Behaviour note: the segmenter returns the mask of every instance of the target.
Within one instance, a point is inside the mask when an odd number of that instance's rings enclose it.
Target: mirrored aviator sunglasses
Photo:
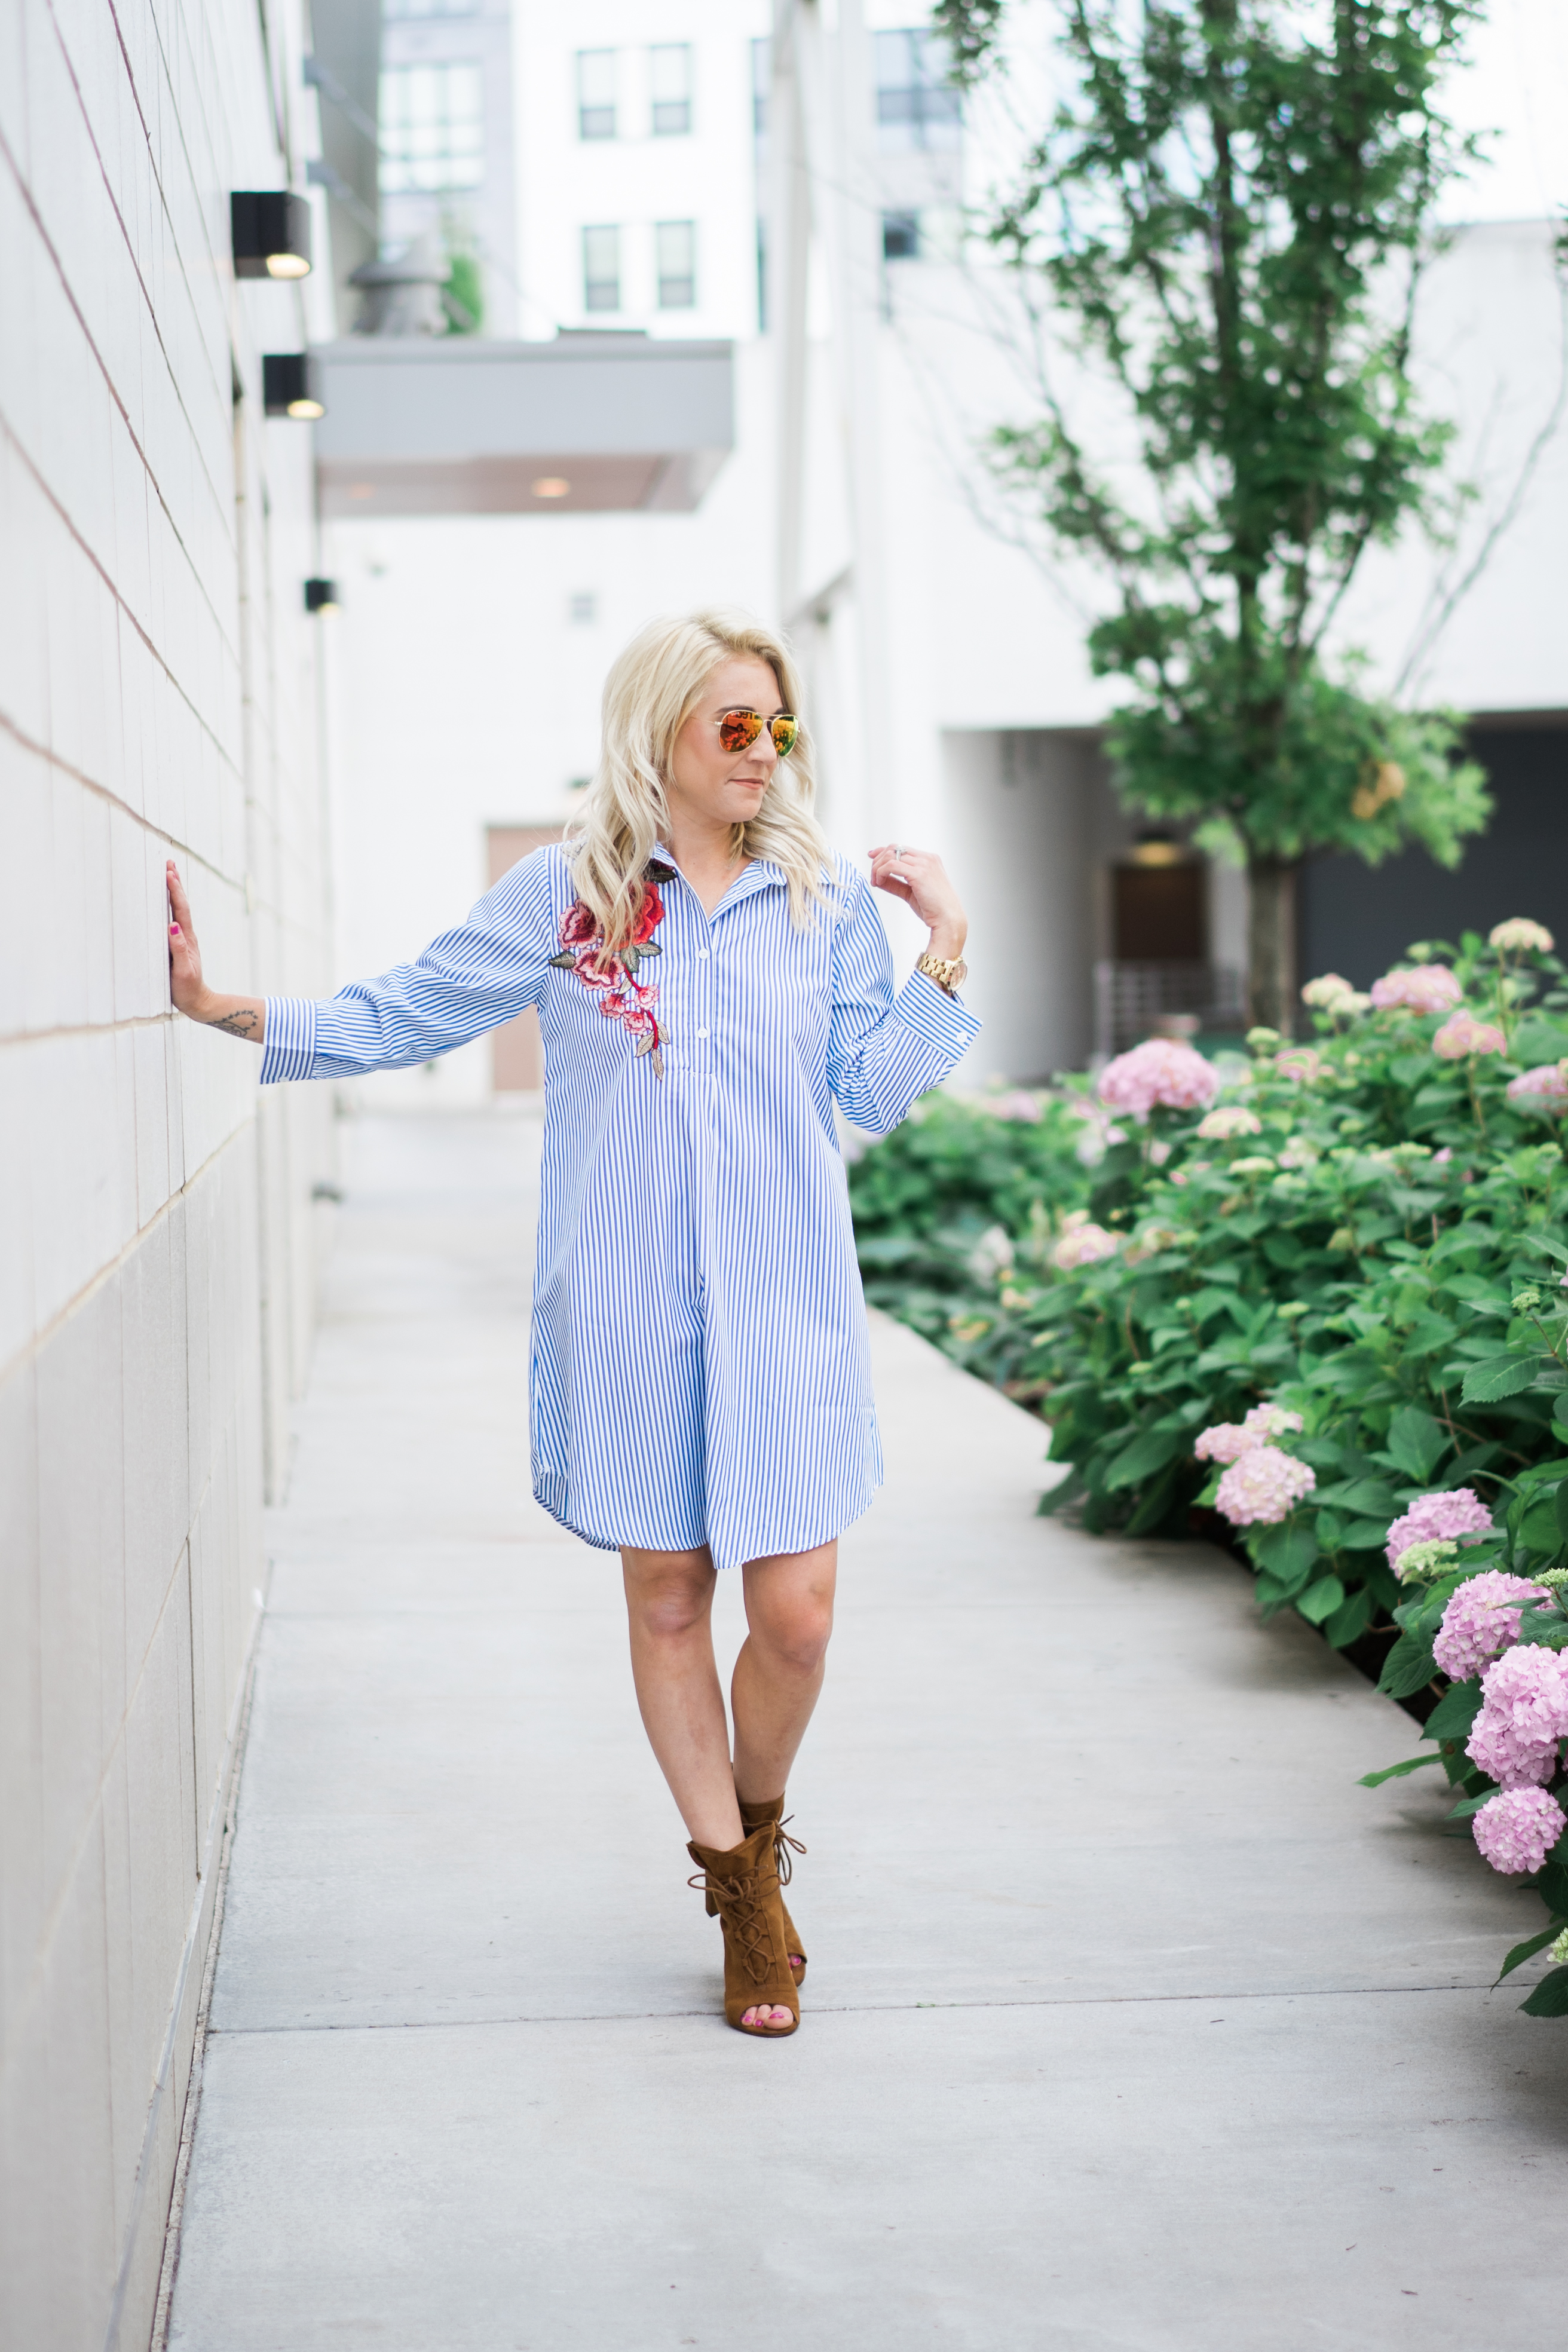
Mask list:
[[[764,727],[769,730],[777,756],[782,760],[788,757],[798,739],[800,722],[793,714],[778,713],[769,720],[753,709],[737,709],[721,713],[717,722],[722,749],[727,752],[736,752],[748,748],[757,740]]]

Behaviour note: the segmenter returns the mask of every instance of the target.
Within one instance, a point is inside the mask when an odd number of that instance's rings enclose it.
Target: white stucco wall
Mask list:
[[[313,1289],[310,1191],[329,1162],[328,1100],[258,1102],[255,1053],[170,1014],[163,864],[182,862],[210,971],[220,985],[320,986],[324,888],[315,634],[300,586],[314,562],[308,431],[260,418],[260,353],[305,340],[300,292],[234,286],[229,263],[229,190],[304,178],[300,23],[293,8],[234,0],[132,0],[113,11],[18,6],[0,12],[0,226],[7,320],[0,343],[0,2342],[25,2352],[96,2352],[148,2341],[189,2064],[231,1739],[264,1570],[260,1506],[286,1469],[288,1402],[302,1370]]]

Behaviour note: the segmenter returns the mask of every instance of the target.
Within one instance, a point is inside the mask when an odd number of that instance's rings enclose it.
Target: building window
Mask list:
[[[651,127],[655,137],[687,135],[691,130],[692,50],[689,44],[661,44],[650,48]]]
[[[695,223],[687,221],[659,223],[656,228],[658,300],[659,309],[688,309],[695,306]]]
[[[620,227],[614,226],[585,226],[583,235],[584,257],[584,310],[590,312],[616,311],[621,308],[620,274]]]
[[[580,591],[571,593],[568,604],[569,622],[574,625],[594,625],[598,619],[598,600],[596,592]]]
[[[478,0],[382,0],[382,15],[384,21],[446,17],[471,16],[478,12]]]
[[[915,211],[887,212],[882,215],[882,247],[884,260],[919,259],[921,252],[920,215]]]
[[[879,144],[891,149],[953,149],[961,142],[962,95],[950,80],[950,55],[942,36],[921,29],[879,32],[874,37]]]
[[[617,135],[617,52],[613,49],[583,50],[577,54],[579,136],[584,140],[615,140]]]
[[[384,68],[380,77],[381,189],[384,193],[443,192],[479,187],[483,180],[483,73],[479,65],[440,63]]]

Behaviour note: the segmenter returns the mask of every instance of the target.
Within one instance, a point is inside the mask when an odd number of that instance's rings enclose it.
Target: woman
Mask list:
[[[180,876],[169,866],[173,999],[186,1015],[263,1045],[262,1082],[347,1076],[426,1060],[536,1005],[546,1049],[546,1101],[531,1382],[533,1492],[562,1526],[622,1558],[638,1706],[724,1937],[726,2021],[749,2034],[795,2032],[806,1957],[780,1894],[790,1870],[782,1792],[824,1678],[840,1531],[864,1513],[881,1477],[864,1313],[833,1108],[883,1133],[953,1066],[979,1026],[956,1001],[966,918],[936,856],[891,845],[872,852],[871,884],[907,903],[931,931],[927,954],[895,1001],[886,937],[865,882],[837,866],[812,814],[813,784],[794,665],[781,638],[745,617],[705,614],[653,624],[618,658],[605,688],[603,758],[571,840],[527,856],[416,961],[321,1001],[226,996],[206,988]],[[749,1632],[733,1672],[733,1759],[709,1623],[716,1570],[741,1567]]]

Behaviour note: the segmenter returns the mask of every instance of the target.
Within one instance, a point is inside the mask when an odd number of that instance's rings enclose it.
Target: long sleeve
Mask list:
[[[551,919],[551,861],[555,853],[543,848],[518,864],[475,905],[465,923],[439,936],[415,961],[349,985],[330,1000],[268,997],[261,1083],[354,1076],[425,1062],[504,1023],[540,999],[549,958],[557,949]]]
[[[844,883],[846,903],[837,925],[834,957],[834,993],[827,1066],[829,1085],[847,1118],[875,1134],[885,1134],[900,1123],[918,1097],[947,1077],[982,1026],[976,1018],[922,973],[913,972],[895,998],[891,954],[869,887],[856,875]]]

